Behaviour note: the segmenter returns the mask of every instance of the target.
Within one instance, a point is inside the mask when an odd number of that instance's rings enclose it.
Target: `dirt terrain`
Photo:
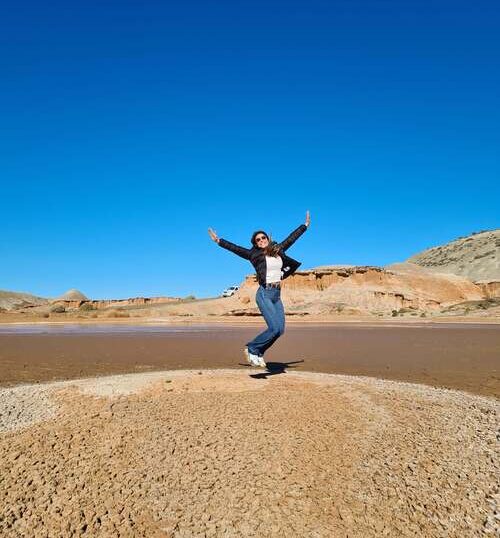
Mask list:
[[[321,374],[296,373],[263,378],[248,371],[202,371],[138,374],[0,390],[1,409],[5,409],[0,436],[0,532],[2,536],[121,536],[140,537],[258,536],[373,537],[386,536],[467,537],[493,535],[499,531],[498,484],[499,466],[497,438],[499,402],[456,392],[399,383]],[[46,416],[32,416],[28,403],[36,400]]]

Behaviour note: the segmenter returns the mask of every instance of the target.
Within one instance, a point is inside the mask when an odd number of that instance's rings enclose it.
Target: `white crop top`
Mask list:
[[[266,283],[277,282],[281,281],[282,271],[281,271],[283,264],[281,256],[273,257],[266,256],[266,265],[267,269],[266,276]]]

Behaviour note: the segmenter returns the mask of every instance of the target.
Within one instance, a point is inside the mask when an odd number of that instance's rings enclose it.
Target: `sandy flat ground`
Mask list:
[[[234,370],[167,371],[115,376],[0,389],[0,535],[5,536],[125,536],[164,537],[211,536],[410,537],[450,537],[495,536],[499,531],[499,505],[498,400],[444,389],[366,378],[292,371],[267,377],[253,368]]]

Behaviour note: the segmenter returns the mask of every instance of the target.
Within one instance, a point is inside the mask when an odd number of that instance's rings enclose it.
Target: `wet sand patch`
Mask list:
[[[390,326],[350,324],[308,325],[290,324],[285,333],[266,354],[266,360],[287,371],[310,371],[374,377],[446,387],[500,398],[500,326],[486,325],[434,324],[405,326],[397,325]],[[253,338],[263,326],[257,325],[243,327],[191,326],[147,327],[140,329],[132,325],[120,326],[118,333],[111,327],[51,327],[46,334],[0,332],[0,386],[115,374],[176,369],[233,368],[245,363],[242,352],[244,344]]]

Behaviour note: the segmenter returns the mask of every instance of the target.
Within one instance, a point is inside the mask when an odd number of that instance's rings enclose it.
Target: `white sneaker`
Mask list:
[[[248,363],[253,366],[260,366],[260,364],[258,361],[259,357],[255,355],[250,353],[247,347],[245,347],[243,351],[244,351],[245,357]]]
[[[258,366],[265,368],[267,368],[266,362],[264,361],[263,357],[257,356],[257,362]]]

